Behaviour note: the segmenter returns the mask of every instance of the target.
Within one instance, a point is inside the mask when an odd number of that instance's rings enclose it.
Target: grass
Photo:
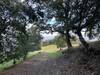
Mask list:
[[[49,45],[47,46],[43,46],[41,50],[32,52],[29,52],[27,56],[27,59],[29,59],[36,55],[38,55],[39,52],[44,52],[48,53],[48,56],[52,58],[56,58],[62,55],[60,51],[59,52],[56,46],[57,45]],[[12,59],[11,61],[3,63],[4,64],[0,64],[0,71],[5,71],[3,70],[8,69],[12,67],[13,65],[14,67]],[[22,61],[17,61],[17,65],[18,64]]]
[[[2,71],[10,68],[14,66],[13,64],[13,60],[12,60],[8,62],[4,62],[3,64],[0,64],[0,71]],[[27,56],[27,59],[29,59],[38,54],[39,51],[35,51],[33,52],[29,52]],[[17,64],[18,64],[22,62],[23,61],[17,61],[16,65]]]
[[[8,62],[4,62],[3,64],[0,64],[0,71],[3,71],[10,68],[14,66],[13,64],[13,60],[12,60]],[[27,56],[27,59],[29,59],[38,54],[39,51],[35,51],[33,52],[29,52]],[[17,61],[17,64],[21,63],[23,61]]]
[[[58,49],[56,45],[50,45],[46,46],[42,47],[42,48],[41,52],[45,52],[49,54],[47,55],[51,58],[56,58],[62,55],[62,54]]]
[[[58,50],[56,45],[50,45],[46,46],[43,46],[41,52],[47,52],[48,53],[57,52]]]
[[[56,52],[48,53],[48,56],[51,58],[57,58],[63,55],[62,54],[60,51],[58,51]]]
[[[27,59],[29,59],[38,54],[40,51],[35,51],[33,52],[28,52],[27,57]]]
[[[14,65],[11,63],[13,63],[12,59],[11,61],[3,63],[4,64],[0,64],[0,71],[6,70],[5,69],[10,67]]]

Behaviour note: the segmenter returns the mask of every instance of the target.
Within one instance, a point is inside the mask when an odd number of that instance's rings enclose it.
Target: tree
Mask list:
[[[31,9],[32,10],[38,10],[38,11],[34,13],[37,13],[38,17],[37,19],[40,24],[36,24],[43,30],[50,30],[51,28],[51,31],[56,31],[66,36],[66,40],[69,48],[72,47],[70,39],[70,35],[69,32],[72,31],[79,36],[79,38],[83,45],[87,48],[89,47],[89,45],[84,39],[81,33],[82,31],[82,29],[86,29],[87,31],[91,32],[91,31],[97,24],[100,20],[98,19],[100,19],[99,15],[100,11],[98,10],[100,10],[99,5],[100,7],[100,1],[98,0],[49,0],[51,1],[47,0],[38,0],[38,2],[37,0],[35,4],[34,0],[32,4],[31,3],[31,8],[33,3],[34,4],[37,6]],[[58,23],[59,22],[61,25],[63,22],[63,25],[61,26],[57,26],[60,24],[55,25],[46,25],[47,20],[54,17],[55,17]],[[30,17],[31,19],[33,18],[31,17]],[[99,29],[98,26],[97,29]],[[45,13],[47,14],[42,14]]]
[[[54,41],[57,46],[58,49],[59,47],[61,51],[63,47],[66,47],[65,37],[64,37],[60,35],[58,36],[56,36],[54,40]]]
[[[22,58],[27,56],[26,55],[28,51],[28,50],[25,49],[27,48],[24,48],[26,44],[28,39],[28,35],[26,30],[26,26],[31,22],[31,18],[30,20],[31,17],[33,21],[32,22],[36,21],[37,17],[35,13],[33,13],[37,10],[32,10],[32,13],[31,10],[29,14],[29,10],[33,8],[29,6],[27,2],[22,2],[24,3],[19,2],[19,0],[3,0],[1,1],[0,2],[0,63],[2,63],[6,61],[12,60],[12,59],[14,60],[14,64],[16,63],[16,59],[20,60],[18,59]],[[38,35],[37,33],[36,37]],[[37,43],[36,46],[38,45]],[[34,42],[36,42],[35,40]]]
[[[29,36],[27,44],[27,49],[31,51],[36,50],[41,50],[41,40],[42,38],[40,34],[40,31],[36,25],[32,26],[29,30],[28,28],[28,31]]]
[[[15,60],[18,56],[16,56],[17,51],[16,50],[17,46],[18,47],[17,35],[17,31],[12,27],[8,26],[5,31],[6,32],[1,34],[2,38],[1,42],[3,49],[1,52],[2,52],[0,55],[5,57],[1,58],[3,57],[0,57],[1,61],[0,59],[1,62],[8,61],[12,59],[14,60],[14,61],[14,65],[16,61]]]
[[[70,47],[71,47],[70,38],[69,31],[73,31],[76,35],[77,34],[82,44],[87,48],[89,47],[89,45],[84,39],[81,33],[82,31],[82,29],[86,29],[87,31],[91,32],[92,29],[97,25],[100,20],[100,14],[98,13],[100,13],[99,9],[100,11],[99,5],[100,7],[100,1],[98,0],[54,0],[56,1],[52,1],[51,4],[48,5],[51,6],[53,9],[50,10],[55,12],[53,16],[51,15],[51,17],[55,17],[56,18],[58,22],[63,23],[63,25],[59,26],[58,26],[59,24],[55,25],[57,26],[51,25],[56,28],[52,29],[55,30],[57,30],[55,31],[62,33],[60,34],[65,34],[67,39],[66,39],[69,46]],[[49,13],[50,16],[51,13]],[[96,28],[99,29],[99,27]]]

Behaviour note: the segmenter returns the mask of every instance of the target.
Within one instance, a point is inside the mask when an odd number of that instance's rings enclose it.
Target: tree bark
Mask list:
[[[61,46],[60,48],[60,52],[62,50]]]
[[[88,49],[89,48],[89,44],[86,42],[81,33],[81,31],[80,31],[78,32],[77,33],[77,34],[79,38],[79,39],[83,45],[84,47]]]
[[[72,46],[70,39],[70,36],[68,31],[67,30],[65,37],[66,35],[66,40],[68,48],[71,48]]]
[[[15,66],[16,63],[16,59],[13,59],[13,63]]]

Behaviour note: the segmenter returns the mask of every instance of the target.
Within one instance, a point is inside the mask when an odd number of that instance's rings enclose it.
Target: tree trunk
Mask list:
[[[13,63],[15,66],[16,63],[16,59],[13,59]]]
[[[77,34],[79,38],[79,40],[80,40],[84,47],[88,49],[89,47],[89,45],[85,40],[82,35],[80,31],[78,32],[77,33]]]
[[[60,52],[62,50],[61,46],[60,48]]]
[[[66,35],[66,40],[68,48],[71,48],[72,46],[70,39],[70,36],[68,31],[67,30],[65,37]]]

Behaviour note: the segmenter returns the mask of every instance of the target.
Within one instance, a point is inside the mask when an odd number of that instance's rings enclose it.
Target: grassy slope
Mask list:
[[[38,55],[39,52],[44,52],[48,53],[48,56],[52,58],[54,58],[58,57],[62,55],[60,51],[59,52],[56,46],[57,45],[48,45],[50,46],[45,46],[41,48],[43,49],[39,51],[29,52],[27,56],[28,59],[34,57],[32,56]],[[12,65],[13,61],[8,61],[10,62],[6,62],[2,64],[0,64],[0,71],[1,71],[10,67],[14,65],[13,64]],[[19,61],[16,63],[19,64],[21,62]]]

